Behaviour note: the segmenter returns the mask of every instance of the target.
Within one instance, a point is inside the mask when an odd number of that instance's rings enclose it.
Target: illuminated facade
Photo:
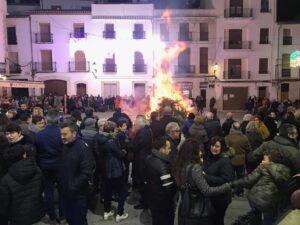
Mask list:
[[[245,0],[206,1],[199,9],[171,9],[171,23],[167,26],[161,18],[163,9],[154,9],[153,4],[124,4],[120,5],[96,4],[89,5],[91,1],[74,1],[70,10],[64,10],[71,1],[61,1],[60,7],[53,5],[51,1],[44,1],[43,11],[35,10],[40,6],[31,6],[33,11],[24,16],[8,16],[6,24],[10,35],[8,47],[9,74],[14,79],[25,79],[45,82],[45,94],[52,93],[74,95],[83,93],[106,96],[121,95],[130,95],[142,97],[151,93],[155,62],[155,52],[160,41],[167,46],[171,43],[179,41],[184,42],[188,48],[169,64],[175,82],[186,95],[194,98],[201,94],[207,101],[213,96],[217,99],[218,110],[232,110],[244,108],[244,104],[248,96],[266,97],[270,99],[299,98],[292,94],[295,90],[299,91],[299,83],[293,82],[299,78],[299,69],[289,67],[289,54],[297,50],[292,37],[299,36],[299,25],[275,24],[276,1],[266,0],[257,1]]]

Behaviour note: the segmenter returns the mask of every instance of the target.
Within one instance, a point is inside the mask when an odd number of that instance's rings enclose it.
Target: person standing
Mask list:
[[[67,221],[69,225],[87,225],[87,204],[88,182],[91,178],[95,167],[95,164],[91,152],[90,152],[86,143],[79,139],[76,139],[76,135],[78,131],[78,127],[73,123],[66,123],[61,124],[61,136],[63,144],[64,144],[62,156],[62,162],[59,173],[59,186],[62,197],[63,208],[65,215]]]
[[[233,180],[233,170],[229,156],[226,151],[226,147],[225,142],[223,137],[215,136],[210,141],[210,150],[207,156],[204,160],[203,165],[203,170],[205,173],[205,178],[208,184],[213,187],[221,185],[225,183]],[[227,208],[231,201],[231,192],[226,192],[228,193],[218,195],[211,197],[211,200],[217,214],[213,217],[214,225],[224,225],[224,218]]]
[[[58,174],[60,166],[60,156],[61,158],[63,144],[60,135],[60,130],[58,125],[59,121],[59,112],[56,110],[52,110],[48,112],[46,117],[47,123],[46,127],[42,130],[35,134],[35,145],[37,152],[37,160],[38,164],[42,171],[44,178],[44,183],[45,187],[44,194],[44,200],[46,208],[46,211],[52,223],[56,223],[57,221],[62,220],[64,216],[62,210],[61,202],[60,197],[60,193],[58,193],[58,200],[59,215],[56,214],[55,209],[55,201],[54,197],[55,187],[58,182]]]
[[[175,203],[174,198],[176,191],[176,185],[173,178],[171,174],[171,166],[170,161],[169,154],[171,150],[171,145],[169,141],[166,137],[161,137],[154,142],[154,147],[152,150],[152,154],[146,158],[146,171],[145,169],[146,177],[146,191],[147,201],[151,211],[152,219],[152,225],[174,225]]]

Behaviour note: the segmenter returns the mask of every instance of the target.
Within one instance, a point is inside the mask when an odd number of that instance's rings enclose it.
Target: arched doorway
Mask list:
[[[51,94],[59,96],[63,96],[63,95],[67,94],[67,82],[63,80],[46,80],[45,82],[44,80],[45,86],[44,94],[47,95]]]
[[[85,95],[86,93],[86,84],[82,83],[78,83],[76,86],[77,93],[76,91],[77,95]]]
[[[75,71],[86,71],[86,62],[85,55],[83,51],[76,51],[75,54]]]

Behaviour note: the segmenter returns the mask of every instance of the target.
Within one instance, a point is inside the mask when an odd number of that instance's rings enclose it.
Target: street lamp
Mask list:
[[[218,70],[219,67],[217,63],[215,63],[213,67],[213,72],[215,77]]]

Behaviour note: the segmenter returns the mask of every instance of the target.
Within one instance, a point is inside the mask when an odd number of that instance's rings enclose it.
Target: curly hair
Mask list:
[[[191,163],[197,163],[201,164],[200,155],[201,149],[199,144],[196,140],[192,139],[186,139],[181,146],[178,153],[173,166],[173,175],[176,182],[179,187],[182,183],[183,179],[182,173],[184,168],[185,171],[186,166]]]

